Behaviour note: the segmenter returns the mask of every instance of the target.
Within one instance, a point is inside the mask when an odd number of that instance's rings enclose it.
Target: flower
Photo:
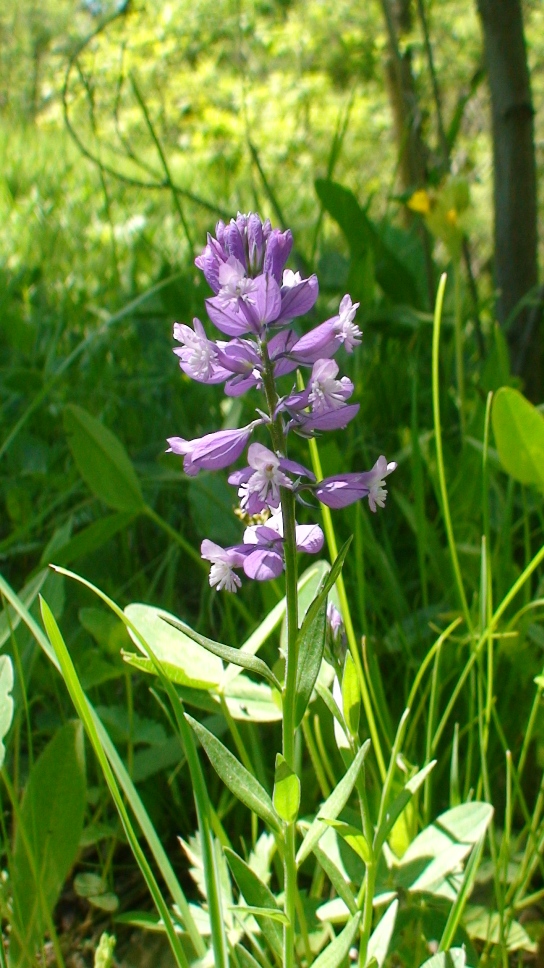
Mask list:
[[[388,462],[382,454],[369,472],[351,473],[329,477],[319,482],[314,488],[314,493],[320,502],[334,509],[343,508],[363,498],[368,496],[370,509],[375,513],[377,505],[384,507],[387,494],[384,478],[394,471],[397,466],[396,462]]]
[[[243,556],[233,548],[229,549],[224,549],[207,538],[201,542],[201,555],[203,559],[213,562],[209,577],[210,586],[215,587],[219,590],[225,590],[236,593],[237,588],[241,586],[241,580],[233,569],[243,564]]]
[[[263,421],[257,420],[244,427],[237,429],[220,431],[208,434],[200,438],[189,441],[179,437],[168,438],[169,451],[184,456],[184,471],[190,476],[196,476],[201,469],[210,470],[223,469],[236,461],[245,448],[255,426]]]
[[[323,547],[323,532],[317,524],[294,525],[294,533],[284,536],[281,508],[288,492],[303,503],[302,494],[307,490],[328,507],[341,508],[367,496],[372,511],[384,506],[387,494],[385,479],[397,466],[381,456],[369,472],[341,474],[317,482],[311,471],[285,455],[289,429],[309,438],[322,431],[345,428],[359,413],[359,404],[349,403],[355,388],[348,376],[339,376],[339,368],[333,358],[342,345],[350,355],[360,343],[362,334],[354,319],[359,306],[345,293],[336,314],[300,337],[290,325],[294,319],[311,311],[316,302],[320,286],[315,274],[303,279],[300,272],[285,267],[293,245],[292,232],[272,228],[271,223],[250,212],[216,225],[215,236],[208,235],[206,246],[194,262],[203,272],[213,294],[205,300],[208,318],[227,339],[210,340],[200,320],[195,317],[192,328],[176,322],[173,337],[182,345],[174,350],[182,370],[195,381],[213,384],[224,383],[226,396],[237,397],[254,388],[265,396],[265,410],[257,409],[258,419],[243,427],[217,431],[189,441],[181,437],[168,438],[169,450],[183,456],[184,471],[191,477],[203,470],[217,470],[231,466],[247,448],[247,466],[229,473],[229,483],[237,488],[242,518],[256,521],[246,528],[242,543],[225,549],[207,539],[202,542],[202,557],[211,562],[210,585],[236,593],[241,582],[238,570],[261,582],[279,576],[285,567],[284,541],[294,542],[297,550],[315,554]],[[275,381],[300,366],[312,367],[305,389],[279,397]],[[254,427],[265,424],[270,432],[273,450],[261,443],[249,443]],[[338,614],[328,616],[336,627]]]
[[[174,339],[183,344],[183,348],[175,348],[174,353],[179,357],[181,369],[195,381],[213,384],[222,382],[230,375],[229,370],[221,366],[218,361],[218,347],[207,338],[203,325],[197,317],[193,319],[194,330],[183,324],[175,323],[173,333]]]

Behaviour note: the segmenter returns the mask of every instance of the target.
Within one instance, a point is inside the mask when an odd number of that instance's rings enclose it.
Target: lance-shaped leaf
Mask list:
[[[346,957],[355,940],[359,930],[362,915],[359,913],[351,919],[343,930],[335,939],[319,956],[313,964],[313,968],[337,968],[344,963]]]
[[[247,652],[218,643],[196,632],[185,623],[163,612],[160,617],[167,623],[183,633],[206,650],[226,662],[231,663],[261,676],[268,681],[271,686],[281,692],[281,685],[268,665],[261,659]]]
[[[289,920],[283,911],[264,907],[236,905],[232,905],[230,910],[242,916],[250,916],[269,919],[278,923],[285,925],[289,924]]]
[[[372,853],[367,841],[362,832],[352,825],[338,820],[325,820],[325,823],[333,828],[336,832],[354,851],[363,861],[366,865],[372,858]]]
[[[321,666],[325,643],[327,603],[326,596],[311,621],[304,620],[298,636],[298,656],[295,707],[295,728],[300,725],[312,694]]]
[[[300,804],[300,781],[297,775],[291,768],[283,756],[279,752],[276,756],[274,789],[273,794],[273,804],[280,817],[287,823],[292,823],[296,820]]]
[[[346,773],[335,789],[323,804],[314,820],[310,826],[304,838],[297,854],[296,861],[299,866],[309,855],[327,829],[326,820],[335,820],[346,804],[352,791],[370,746],[371,741],[367,740],[360,749]]]
[[[186,718],[200,741],[212,765],[223,782],[236,797],[263,820],[276,832],[281,832],[281,821],[268,794],[257,780],[213,734],[190,716],[186,713]]]
[[[225,855],[233,876],[246,903],[253,907],[261,909],[265,908],[272,912],[281,911],[274,896],[268,887],[248,865],[233,851],[229,848],[225,848]],[[280,925],[269,917],[257,914],[255,917],[263,934],[275,955],[282,959],[282,931]]]
[[[396,898],[389,906],[385,912],[370,938],[367,951],[367,965],[373,960],[375,961],[377,968],[382,968],[389,948],[395,925],[399,902]]]
[[[145,504],[140,485],[132,464],[122,444],[112,432],[83,408],[71,403],[64,409],[64,424],[73,457],[83,478],[93,493],[105,503],[116,510],[135,514],[143,511]]]
[[[436,764],[436,760],[433,760],[410,780],[406,784],[402,791],[395,799],[386,813],[382,823],[376,834],[375,843],[376,851],[380,850],[396,822],[413,796],[424,782],[427,776]]]
[[[345,558],[349,549],[352,539],[351,535],[340,550],[330,570],[325,577],[315,598],[307,610],[301,630],[302,633],[305,624],[311,625],[325,600],[333,587],[341,572]]]

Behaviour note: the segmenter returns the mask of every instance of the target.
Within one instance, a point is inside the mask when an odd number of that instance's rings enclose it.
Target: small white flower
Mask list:
[[[385,456],[380,456],[372,471],[375,478],[370,484],[369,489],[368,500],[371,511],[376,512],[376,506],[384,508],[387,495],[387,491],[384,478],[394,471],[397,466],[396,462],[387,462]]]
[[[189,375],[198,380],[207,381],[213,376],[215,363],[217,359],[217,352],[213,343],[207,338],[203,327],[199,320],[194,318],[195,331],[183,324],[175,323],[173,337],[184,345],[184,350],[176,352],[187,366]]]
[[[340,340],[344,345],[347,352],[351,353],[361,341],[362,334],[359,328],[353,321],[360,303],[353,303],[350,296],[346,293],[340,303],[339,310],[339,317],[334,326],[335,331]]]
[[[212,564],[209,576],[209,583],[211,587],[216,587],[219,591],[225,589],[229,592],[236,593],[237,588],[241,586],[241,581],[239,577],[233,570],[231,566],[225,561],[218,561]]]
[[[332,360],[320,360],[313,366],[311,382],[311,390],[308,399],[313,411],[319,413],[337,409],[343,406],[345,401],[353,391],[353,383],[346,377],[342,377],[340,381],[336,379],[339,369],[337,364]]]

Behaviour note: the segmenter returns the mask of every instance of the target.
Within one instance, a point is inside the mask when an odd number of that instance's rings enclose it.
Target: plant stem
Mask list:
[[[432,361],[432,377],[433,411],[438,471],[442,508],[453,572],[461,607],[468,630],[472,633],[473,628],[462,579],[452,525],[445,477],[440,416],[439,375],[439,360],[440,330],[444,295],[447,277],[445,273],[441,276],[436,299],[433,330]]]
[[[381,779],[385,779],[386,769],[370,694],[363,669],[360,652],[352,622],[349,604],[342,575],[340,574],[336,583],[342,616],[344,621],[349,648],[355,663],[366,717]],[[332,563],[337,558],[338,550],[330,509],[325,506],[321,507],[324,530]],[[312,464],[312,468],[318,480],[322,479],[323,475],[316,440],[310,440],[309,445]]]

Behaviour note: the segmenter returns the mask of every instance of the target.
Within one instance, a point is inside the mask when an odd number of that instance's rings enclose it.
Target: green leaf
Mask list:
[[[368,739],[359,750],[348,770],[333,792],[322,805],[304,837],[297,854],[296,860],[298,867],[306,859],[325,832],[327,827],[325,820],[335,820],[346,804],[352,791],[370,746],[370,742]]]
[[[48,923],[65,881],[77,855],[83,827],[86,802],[86,782],[82,725],[78,722],[68,722],[59,730],[32,767],[24,793],[17,823],[11,874],[14,931],[11,936],[10,963],[17,968],[34,964],[27,952],[33,952],[42,942]],[[26,950],[21,949],[20,938],[25,940]]]
[[[72,455],[84,480],[95,495],[109,506],[119,511],[135,514],[142,512],[145,505],[140,485],[132,464],[123,446],[116,436],[99,421],[81,407],[75,404],[65,406],[64,415],[64,425]]]
[[[281,685],[270,668],[263,660],[240,649],[233,648],[214,641],[196,632],[185,623],[172,616],[162,613],[162,619],[194,642],[200,645],[206,652],[211,653],[226,662],[236,665],[260,675],[268,681],[271,686],[281,692]]]
[[[325,820],[324,822],[333,828],[336,832],[358,855],[366,865],[372,858],[372,852],[362,832],[352,825],[339,820]]]
[[[335,939],[319,956],[313,963],[312,968],[340,968],[344,961],[357,936],[359,929],[362,915],[359,913],[351,919],[343,930]]]
[[[346,541],[340,550],[330,570],[324,577],[319,590],[315,598],[307,610],[299,635],[303,635],[305,625],[312,625],[316,616],[329,593],[332,589],[341,572],[344,562],[352,540],[352,535]]]
[[[241,968],[261,968],[261,966],[250,953],[247,949],[238,944],[235,947],[235,953]]]
[[[381,849],[391,830],[413,796],[424,782],[426,778],[437,763],[433,760],[406,783],[405,787],[395,799],[385,814],[383,821],[376,834],[375,845],[377,850]]]
[[[396,898],[390,905],[385,912],[370,938],[367,951],[367,967],[372,959],[374,959],[378,968],[382,968],[388,952],[395,925],[399,902]]]
[[[178,619],[163,610],[143,604],[130,604],[124,609],[124,613],[143,639],[152,649],[155,656],[163,665],[165,673],[176,683],[196,689],[211,689],[218,686],[223,674],[223,665],[220,659],[214,657],[175,625]],[[147,653],[140,638],[129,627],[128,632],[135,644],[147,658]],[[175,670],[175,678],[169,674]]]
[[[51,556],[57,565],[67,565],[95,551],[111,540],[119,531],[124,530],[134,519],[134,512],[118,512],[99,519],[80,531],[63,545]]]
[[[279,752],[276,756],[275,773],[275,780],[273,794],[273,804],[279,816],[287,823],[291,823],[296,820],[300,804],[300,781],[296,773],[292,770],[283,756]]]
[[[544,490],[544,416],[518,391],[509,387],[502,387],[496,394],[493,401],[492,416],[493,430],[501,463],[504,469],[516,480],[524,484],[535,484],[540,490]]]
[[[318,178],[315,183],[316,191],[323,206],[342,229],[349,246],[353,264],[365,258],[368,249],[372,249],[376,278],[383,291],[394,301],[418,306],[421,302],[415,280],[412,274],[397,256],[396,251],[386,243],[377,229],[350,190],[332,181]]]
[[[265,908],[275,911],[280,910],[275,898],[268,887],[248,865],[233,851],[227,847],[224,851],[230,869],[241,893],[245,901],[252,906],[260,909]],[[279,924],[267,917],[255,916],[263,934],[275,955],[281,959],[283,951],[282,938],[282,932]]]
[[[358,735],[361,699],[357,671],[352,655],[348,650],[346,654],[342,679],[342,700],[344,720],[351,736],[356,738]]]
[[[281,832],[281,821],[268,794],[257,780],[213,734],[190,716],[186,713],[186,718],[200,741],[212,765],[224,783],[235,796],[251,810],[259,816],[274,830]]]
[[[326,596],[310,622],[304,621],[298,636],[298,657],[295,706],[295,728],[300,725],[309,702],[320,670],[325,644],[327,604]]]
[[[5,757],[5,746],[3,741],[11,725],[14,707],[14,703],[11,693],[14,681],[12,661],[10,657],[3,654],[0,658],[0,768],[3,766]]]
[[[235,905],[230,908],[230,910],[244,916],[252,916],[262,918],[267,918],[282,924],[285,925],[289,924],[289,920],[283,911],[264,907]]]
[[[466,963],[466,956],[463,948],[453,948],[446,952],[437,953],[420,965],[420,968],[467,968]]]

